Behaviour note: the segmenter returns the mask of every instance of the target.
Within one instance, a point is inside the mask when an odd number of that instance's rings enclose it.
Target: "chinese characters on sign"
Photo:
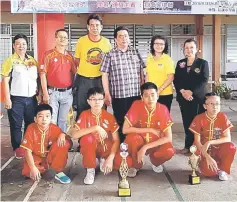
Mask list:
[[[210,14],[237,15],[237,0],[171,0],[107,0],[11,0],[11,12],[14,13],[90,13],[94,12],[103,13],[132,13],[141,14],[145,13],[170,14]]]

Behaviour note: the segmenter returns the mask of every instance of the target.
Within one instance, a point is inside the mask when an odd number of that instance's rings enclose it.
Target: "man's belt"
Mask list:
[[[86,79],[95,80],[93,79],[98,79],[102,78],[102,76],[94,77],[87,77],[80,75],[78,76]]]
[[[72,86],[70,86],[66,88],[57,88],[49,86],[47,88],[55,91],[64,92],[72,88]]]

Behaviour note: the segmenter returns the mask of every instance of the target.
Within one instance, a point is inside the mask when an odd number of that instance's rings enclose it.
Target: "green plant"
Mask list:
[[[230,97],[228,96],[232,93],[232,89],[229,87],[228,87],[226,83],[222,83],[221,80],[217,80],[219,81],[215,81],[214,88],[215,86],[215,93],[216,93],[221,97],[225,97],[227,99],[226,97]]]

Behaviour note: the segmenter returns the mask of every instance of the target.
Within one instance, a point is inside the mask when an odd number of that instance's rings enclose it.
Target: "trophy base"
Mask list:
[[[195,176],[189,175],[189,182],[191,185],[200,184],[200,177],[199,176]]]
[[[118,185],[118,196],[121,197],[131,197],[131,191],[130,187],[128,188],[120,188]]]

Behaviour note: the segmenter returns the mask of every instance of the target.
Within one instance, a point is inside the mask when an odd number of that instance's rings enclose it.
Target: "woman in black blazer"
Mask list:
[[[203,107],[204,97],[207,92],[206,86],[208,82],[209,76],[209,72],[208,61],[201,59],[196,56],[197,52],[197,42],[193,39],[187,39],[184,43],[184,51],[185,59],[179,60],[177,63],[174,78],[174,84],[176,91],[177,95],[176,99],[179,104],[182,116],[185,133],[185,147],[181,151],[181,153],[185,154],[189,153],[189,149],[192,145],[194,140],[194,135],[190,130],[189,132],[189,127],[193,119],[196,115],[201,113],[205,111]]]

